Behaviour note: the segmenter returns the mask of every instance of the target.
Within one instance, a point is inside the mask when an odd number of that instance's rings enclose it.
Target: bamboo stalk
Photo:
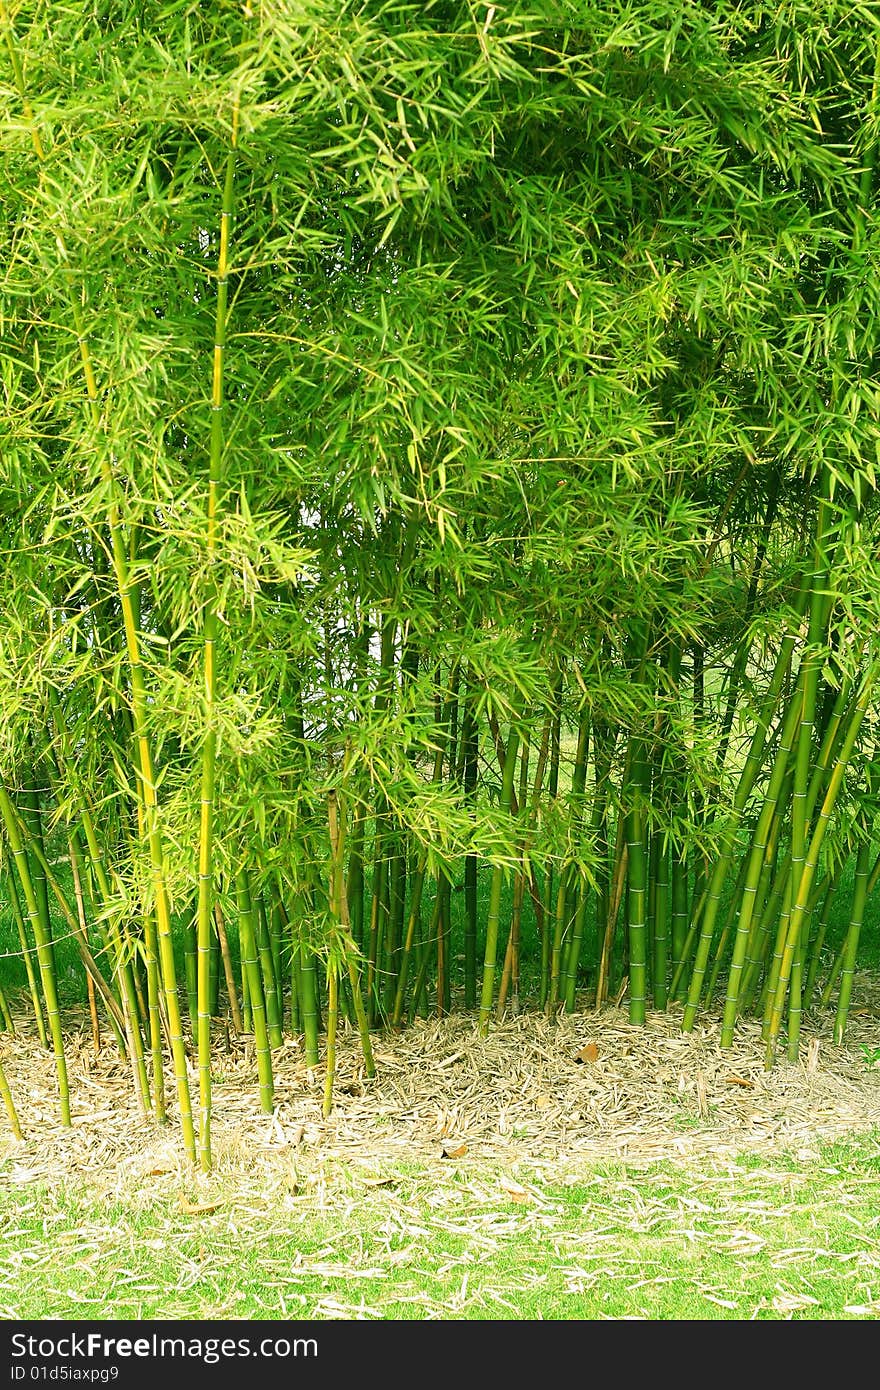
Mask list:
[[[10,904],[16,925],[21,951],[21,955],[25,965],[28,982],[28,987],[33,1009],[38,1038],[41,1046],[45,1049],[49,1044],[37,978],[34,969],[33,961],[37,949],[29,945],[26,935],[24,918],[13,875],[15,871],[11,866],[7,877]]]
[[[317,1067],[319,1060],[319,1022],[317,984],[314,952],[306,941],[300,936],[298,952],[300,997],[300,1008],[303,1030],[305,1061],[308,1068]]]
[[[497,950],[501,898],[504,870],[497,864],[493,869],[486,927],[486,941],[484,959],[482,988],[478,1028],[481,1036],[487,1036],[492,1007]],[[502,813],[510,814],[519,735],[515,723],[510,729],[504,761],[500,805]]]
[[[114,962],[114,975],[118,977],[124,1029],[136,1095],[140,1098],[139,1102],[149,1108],[151,1104],[139,1019],[135,979],[131,959],[131,944],[111,915],[100,935]],[[69,840],[75,880],[77,875],[82,876],[82,862],[87,855],[92,884],[96,885],[102,909],[108,910],[111,898],[110,886],[104,867],[93,816],[79,785],[74,788],[77,812],[86,844],[81,852],[79,828],[72,824]],[[55,725],[57,739],[60,743],[59,770],[61,760],[70,766],[72,760],[68,732],[64,725],[59,702],[55,693],[50,687],[49,702]]]
[[[268,1033],[260,963],[257,954],[253,908],[247,869],[242,864],[236,873],[236,886],[241,948],[242,964],[247,976],[249,1002],[255,1039],[261,1109],[266,1113],[272,1113],[274,1100],[274,1085],[270,1045]]]
[[[391,1017],[391,1026],[396,1029],[401,1026],[405,994],[416,931],[420,918],[420,912],[427,858],[427,851],[422,851],[413,879],[408,918]]]
[[[655,888],[654,922],[653,995],[653,1008],[664,1011],[668,1003],[667,980],[669,949],[668,916],[669,904],[669,854],[664,832],[657,830],[652,834],[652,860],[655,866],[653,877]]]
[[[731,814],[725,828],[722,846],[708,885],[695,958],[682,1025],[683,1032],[691,1031],[694,1025],[707,966],[723,887],[731,863],[737,833],[744,809],[761,767],[769,728],[789,668],[796,637],[789,631],[781,644],[770,683],[738,783]],[[783,724],[781,740],[785,750],[781,760],[778,752],[771,778],[772,795],[769,790],[764,804],[777,799],[797,726],[797,713],[794,703],[790,703]],[[734,1011],[753,904],[748,897],[744,902],[745,916],[741,918],[734,945],[734,961],[728,981],[728,999],[733,1001],[729,1007]],[[757,860],[753,860],[746,886],[746,894],[753,894],[759,872]],[[800,618],[806,599],[806,589],[802,584],[795,606],[795,616]],[[726,1018],[724,1037],[731,1025],[729,1013]],[[773,809],[768,806],[768,822]]]
[[[780,970],[770,1016],[767,1043],[767,1065],[772,1063],[781,1023],[782,1012],[792,964],[804,918],[808,908],[810,891],[821,847],[839,789],[873,690],[874,676],[873,671],[866,675],[834,767],[804,862],[803,869],[788,925]]]
[[[789,760],[800,719],[800,686],[789,705],[762,810],[753,836],[739,916],[732,961],[729,971],[720,1044],[725,1047],[732,1045],[742,973],[744,967],[763,862],[773,821],[777,813],[783,783],[789,769]],[[688,1004],[691,1025],[697,1008],[692,983]]]
[[[2,1016],[3,1030],[13,1035],[16,1031],[13,1018],[9,1008],[7,997],[2,985],[0,983],[0,1018]]]
[[[364,1005],[354,956],[355,948],[351,932],[347,898],[344,887],[344,854],[346,837],[344,818],[341,813],[338,795],[332,788],[328,794],[328,827],[331,851],[330,886],[330,908],[332,916],[343,929],[340,944],[344,952],[353,1007],[358,1028],[367,1077],[372,1077],[375,1072],[367,1014]],[[334,934],[339,941],[339,931]]]
[[[2,1098],[5,1110],[9,1119],[13,1134],[16,1140],[22,1140],[23,1134],[10,1087],[0,1058],[0,1098]]]
[[[199,1079],[199,1163],[203,1172],[211,1169],[211,1036],[210,973],[213,907],[213,851],[217,737],[214,712],[216,701],[216,645],[219,631],[216,590],[210,589],[206,599],[203,628],[203,697],[205,724],[201,777],[197,924],[196,930],[197,970],[197,1051]],[[234,180],[239,110],[237,98],[233,106],[230,148],[226,158],[220,219],[220,241],[216,275],[216,303],[213,354],[206,556],[209,568],[214,563],[217,541],[217,516],[226,442],[223,417],[230,227],[233,212]]]
[[[336,1069],[336,1047],[338,1012],[338,978],[335,962],[331,960],[328,964],[327,974],[328,998],[326,1033],[326,1063],[324,1093],[322,1111],[324,1119],[328,1118],[332,1111],[334,1086]]]
[[[859,847],[857,858],[851,914],[843,947],[838,1000],[834,1024],[834,1043],[842,1047],[852,990],[858,946],[865,913],[870,859],[870,844],[866,839]]]
[[[632,1024],[644,1024],[646,1013],[647,942],[646,923],[647,893],[647,858],[645,840],[646,833],[644,803],[648,765],[642,737],[634,736],[635,741],[632,762],[632,778],[626,789],[630,804],[626,814],[626,840],[629,864],[627,910],[629,949],[629,1017]]]
[[[76,850],[74,844],[74,839],[71,835],[68,840],[68,852],[73,880],[75,902],[81,937],[85,940],[87,936],[87,923],[83,891]],[[101,1048],[99,1019],[98,1018],[95,985],[91,975],[86,971],[87,992],[95,1056],[99,1057]],[[147,1108],[145,1094],[137,1090],[137,1079],[136,1081],[136,1092],[141,1107],[144,1112]]]
[[[240,1036],[244,1031],[243,1021],[239,1004],[231,952],[222,911],[219,903],[214,904],[214,918],[223,964],[230,1010],[235,1031]]]
[[[36,944],[40,975],[49,1033],[55,1058],[62,1126],[71,1126],[70,1096],[53,961],[49,942],[45,936],[37,900],[14,808],[5,786],[0,783],[0,810],[28,909],[28,916]]]

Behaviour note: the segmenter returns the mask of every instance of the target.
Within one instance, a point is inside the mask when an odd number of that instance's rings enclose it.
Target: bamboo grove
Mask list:
[[[25,1012],[56,1061],[62,1120],[71,1122],[64,1047],[67,1016],[87,997],[96,1039],[124,1057],[142,1111],[177,1122],[192,1161],[211,1166],[211,1052],[222,1029],[253,1036],[260,1104],[273,1111],[273,1053],[291,1034],[323,1075],[330,1113],[339,1028],[358,1029],[368,1077],[374,1032],[463,1006],[482,1035],[511,1007],[569,1011],[627,997],[631,1022],[674,1005],[688,1031],[706,1007],[722,1008],[725,1045],[745,1012],[762,1018],[769,1066],[782,1044],[794,1059],[805,1009],[833,1008],[840,1040],[880,862],[874,837],[880,730],[877,387],[880,8],[874,3],[695,4],[680,0],[558,0],[546,5],[266,0],[238,3],[0,0],[2,107],[0,801],[4,951],[0,1055]],[[0,1090],[15,1132],[26,1118],[0,1071]]]

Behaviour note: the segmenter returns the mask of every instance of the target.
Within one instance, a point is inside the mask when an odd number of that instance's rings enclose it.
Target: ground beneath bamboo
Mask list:
[[[626,1003],[552,1018],[530,1011],[493,1023],[487,1038],[479,1038],[472,1014],[417,1020],[403,1032],[374,1034],[375,1077],[367,1079],[356,1031],[341,1031],[333,1113],[322,1118],[323,1072],[306,1068],[299,1039],[290,1039],[274,1055],[276,1089],[273,1115],[260,1111],[253,1040],[227,1037],[223,1028],[214,1042],[213,1131],[214,1173],[266,1191],[296,1171],[299,1181],[322,1179],[338,1164],[381,1178],[384,1167],[436,1161],[515,1172],[519,1166],[560,1177],[598,1162],[645,1165],[664,1160],[727,1162],[738,1154],[811,1156],[815,1145],[865,1133],[880,1124],[880,1071],[869,1055],[880,1046],[880,974],[861,974],[856,982],[844,1047],[832,1044],[832,1014],[806,1015],[797,1063],[780,1058],[768,1072],[758,1021],[741,1020],[733,1047],[719,1047],[720,1015],[704,1013],[690,1035],[681,1033],[681,1006],[650,1013],[644,1028],[629,1024]],[[164,1175],[181,1178],[189,1171],[176,1121],[173,1078],[168,1076],[169,1125],[138,1114],[128,1073],[109,1041],[96,1057],[87,1018],[66,1038],[74,1126],[65,1129],[59,1122],[54,1063],[22,1015],[15,1036],[0,1035],[0,1051],[25,1132],[24,1140],[0,1139],[6,1182],[58,1184],[67,1181],[127,1196]],[[194,1067],[191,1078],[194,1102],[199,1091]]]

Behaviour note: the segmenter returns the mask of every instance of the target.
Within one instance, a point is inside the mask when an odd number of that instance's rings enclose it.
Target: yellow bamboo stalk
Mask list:
[[[216,698],[215,648],[219,629],[215,591],[210,590],[205,607],[203,646],[203,701],[206,731],[202,754],[197,925],[197,1045],[199,1084],[199,1160],[202,1171],[211,1171],[211,1049],[210,968],[213,913],[213,851],[216,750],[217,741],[214,714]],[[218,495],[221,481],[225,440],[223,425],[224,377],[229,259],[229,238],[233,204],[235,158],[239,109],[237,98],[233,108],[231,147],[226,162],[220,225],[211,404],[211,428],[207,520],[207,559],[209,574],[216,552]]]
[[[23,1134],[10,1087],[1,1061],[0,1062],[0,1093],[16,1140],[22,1140]]]

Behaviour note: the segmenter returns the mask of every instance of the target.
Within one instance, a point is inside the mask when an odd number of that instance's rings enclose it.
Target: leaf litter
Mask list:
[[[268,1315],[368,1319],[383,1313],[355,1290],[361,1281],[395,1279],[395,1302],[412,1304],[417,1317],[503,1316],[547,1277],[525,1269],[477,1286],[476,1271],[515,1234],[531,1229],[549,1242],[572,1297],[619,1278],[632,1288],[669,1282],[667,1273],[621,1253],[621,1234],[658,1231],[675,1215],[681,1241],[722,1251],[733,1261],[746,1261],[769,1249],[768,1229],[787,1208],[796,1208],[821,1144],[866,1134],[880,1125],[880,1073],[864,1066],[864,1048],[876,1046],[880,976],[859,974],[844,1046],[833,1045],[831,1015],[804,1018],[800,1061],[766,1070],[759,1021],[740,1020],[733,1048],[719,1048],[720,1016],[707,1010],[691,1034],[680,1032],[681,1006],[649,1014],[645,1027],[630,1025],[624,1005],[549,1017],[532,1012],[509,1016],[480,1039],[471,1014],[416,1020],[400,1034],[376,1033],[377,1076],[366,1079],[356,1031],[340,1028],[334,1108],[328,1120],[322,1118],[323,1074],[306,1066],[295,1038],[273,1053],[277,1101],[271,1118],[260,1112],[252,1039],[235,1040],[213,1057],[213,1174],[195,1174],[185,1158],[175,1124],[170,1084],[166,1086],[171,1125],[161,1126],[138,1112],[125,1067],[108,1042],[96,1059],[86,1016],[66,1037],[74,1126],[66,1130],[58,1121],[53,1057],[39,1046],[26,1017],[16,1017],[16,1036],[0,1035],[4,1066],[20,1107],[25,1139],[0,1138],[0,1175],[19,1195],[17,1216],[41,1213],[46,1249],[12,1253],[0,1263],[0,1307],[14,1308],[21,1271],[58,1267],[51,1231],[71,1190],[147,1212],[159,1235],[151,1242],[115,1222],[85,1224],[62,1258],[98,1275],[106,1264],[108,1244],[151,1245],[174,1257],[179,1287],[165,1289],[162,1316],[191,1316],[196,1291],[203,1300],[198,1316],[241,1316],[240,1298],[223,1291],[222,1266],[246,1232],[294,1232],[310,1213],[332,1210],[359,1230],[367,1212],[382,1213],[381,1260],[363,1245],[261,1264],[261,1296]],[[874,1228],[856,1253],[801,1249],[773,1252],[774,1268],[848,1262],[854,1278],[849,1315],[880,1316],[880,1230]],[[133,1268],[111,1296],[55,1289],[59,1310],[87,1302],[103,1316],[149,1316],[156,1299],[154,1277]],[[575,1232],[563,1207],[543,1195],[544,1185],[606,1186],[614,1192],[614,1218]],[[811,1293],[780,1283],[759,1310],[738,1305],[723,1286],[700,1288],[705,1301],[743,1317],[809,1315]],[[639,1172],[661,1161],[684,1167],[694,1176],[690,1201],[640,1182]],[[748,1184],[765,1192],[741,1201],[743,1154],[757,1163],[787,1156],[803,1166],[803,1174],[749,1168]],[[418,1290],[419,1278],[455,1278],[443,1297]],[[319,1300],[295,1291],[317,1277],[336,1286]],[[718,1177],[726,1177],[730,1214],[718,1210]],[[193,1260],[192,1236],[205,1240],[211,1256]],[[716,1184],[706,1205],[695,1195],[709,1178]],[[461,1257],[450,1256],[449,1239],[465,1244]]]

